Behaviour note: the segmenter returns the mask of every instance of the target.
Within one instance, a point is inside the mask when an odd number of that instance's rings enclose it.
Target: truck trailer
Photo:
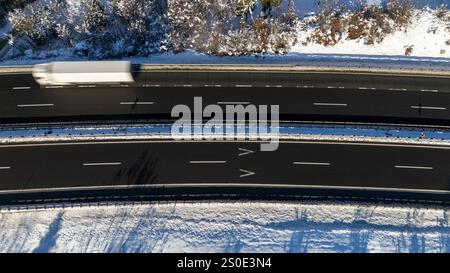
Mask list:
[[[33,76],[40,85],[65,85],[88,84],[117,84],[135,82],[131,73],[131,63],[128,61],[82,61],[80,62],[55,62],[35,65],[33,68]]]

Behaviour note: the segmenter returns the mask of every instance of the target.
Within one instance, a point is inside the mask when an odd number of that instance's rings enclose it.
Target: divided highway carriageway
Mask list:
[[[107,86],[101,85],[53,86],[39,87],[30,74],[0,74],[0,123],[14,123],[40,121],[78,121],[108,119],[128,119],[169,120],[172,108],[178,104],[193,106],[193,96],[201,96],[204,104],[231,104],[280,105],[280,121],[328,121],[399,124],[450,125],[450,77],[442,76],[398,74],[383,74],[320,72],[273,72],[247,71],[230,72],[208,71],[151,71],[134,73],[135,83],[131,84]]]

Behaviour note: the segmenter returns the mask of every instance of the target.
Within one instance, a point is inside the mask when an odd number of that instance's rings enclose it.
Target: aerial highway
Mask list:
[[[178,141],[168,139],[140,141],[112,141],[6,144],[0,145],[0,204],[15,204],[111,200],[166,200],[175,195],[177,200],[194,196],[205,198],[235,198],[246,196],[281,199],[304,197],[335,197],[386,200],[429,200],[450,203],[450,169],[448,163],[450,148],[445,146],[369,143],[282,140],[278,150],[274,152],[260,152],[258,141]],[[210,71],[205,70],[187,71],[152,71],[134,72],[134,82],[123,84],[78,84],[66,86],[38,86],[30,73],[0,74],[0,123],[7,124],[68,121],[79,122],[126,120],[170,121],[173,107],[180,104],[193,106],[194,97],[203,97],[203,107],[209,104],[228,105],[279,105],[281,122],[304,121],[423,125],[450,126],[450,77],[415,74],[320,72]]]
[[[193,105],[193,96],[202,96],[204,104],[231,104],[280,105],[280,120],[285,121],[328,121],[403,124],[442,125],[450,125],[450,78],[421,75],[399,75],[352,73],[319,73],[279,72],[275,73],[243,71],[234,72],[188,71],[152,71],[134,73],[135,83],[123,85],[111,85],[39,86],[30,74],[0,74],[0,123],[10,123],[50,121],[81,121],[105,119],[126,119],[141,118],[151,120],[169,120],[171,109],[178,104]]]

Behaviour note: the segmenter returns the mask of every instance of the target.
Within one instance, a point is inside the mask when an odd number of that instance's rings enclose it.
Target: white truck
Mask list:
[[[135,82],[131,73],[131,63],[128,61],[83,61],[79,62],[55,62],[44,64],[38,64],[33,67],[33,76],[40,85],[65,85],[88,84],[105,84],[109,83],[114,84],[123,84],[133,82]]]

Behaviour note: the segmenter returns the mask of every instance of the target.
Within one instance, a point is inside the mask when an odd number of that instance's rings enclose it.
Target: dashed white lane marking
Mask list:
[[[341,86],[327,86],[328,89],[345,89],[345,87]]]
[[[252,87],[252,85],[235,85],[235,87],[241,88],[245,88]]]
[[[439,92],[439,90],[435,89],[421,89],[422,92]]]
[[[302,86],[297,86],[297,88],[314,88],[314,86],[311,86],[306,85]]]
[[[203,161],[191,161],[188,163],[193,164],[226,164],[226,161],[209,161],[205,160]]]
[[[332,163],[322,162],[298,162],[296,161],[292,163],[295,165],[307,165],[324,166],[330,166],[331,164]]]
[[[52,107],[55,105],[53,104],[21,104],[17,105],[17,107]]]
[[[235,101],[219,101],[221,102],[217,102],[217,104],[222,105],[247,105],[251,103],[249,102],[241,101],[243,102]]]
[[[120,105],[152,105],[155,103],[153,102],[120,102]]]
[[[363,90],[376,90],[376,88],[370,87],[358,87],[358,89]]]
[[[160,85],[156,84],[146,84],[142,85],[142,87],[160,87]]]
[[[192,85],[188,84],[184,84],[183,87],[192,87]]]
[[[83,163],[83,166],[113,166],[120,165],[123,163],[121,162],[95,162],[93,163]]]
[[[12,168],[9,166],[2,166],[4,167],[0,167],[0,170],[8,170]]]
[[[348,106],[348,104],[342,103],[313,103],[313,105],[318,106],[337,106],[344,107]]]
[[[423,166],[415,166],[399,165],[395,165],[395,168],[402,169],[416,169],[429,170],[433,170],[433,167]]]
[[[266,88],[271,88],[275,87],[276,88],[280,88],[284,86],[282,85],[265,85]]]
[[[28,90],[32,88],[28,86],[29,87],[13,87],[13,90]]]
[[[416,105],[410,107],[413,109],[420,109],[435,110],[446,110],[446,107],[441,107],[425,106],[414,106]]]
[[[389,88],[389,90],[394,91],[407,91],[407,89],[401,88]]]
[[[79,88],[94,88],[97,86],[95,85],[78,85]]]

